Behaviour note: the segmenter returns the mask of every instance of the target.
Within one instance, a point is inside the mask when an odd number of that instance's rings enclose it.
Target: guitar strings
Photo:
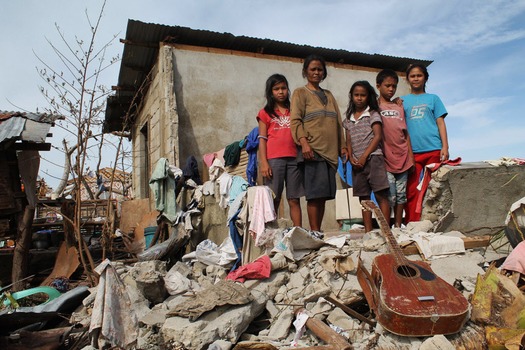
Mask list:
[[[381,230],[385,239],[389,243],[388,246],[391,253],[398,266],[405,275],[416,294],[421,294],[422,290],[414,280],[411,275],[410,270],[410,262],[404,255],[398,243],[394,238],[389,226],[381,210],[377,207],[373,201],[366,200],[362,202],[363,206],[367,209],[372,211],[375,215]],[[415,272],[417,275],[417,270]]]

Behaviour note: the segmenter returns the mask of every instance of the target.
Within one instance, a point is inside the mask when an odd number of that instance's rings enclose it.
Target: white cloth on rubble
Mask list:
[[[255,195],[253,206],[250,215],[250,220],[249,231],[254,233],[255,237],[255,245],[259,246],[260,237],[263,233],[265,229],[265,223],[276,220],[276,215],[273,200],[272,191],[266,186],[256,186]]]
[[[505,221],[505,225],[508,225],[510,222],[514,212],[519,208],[522,206],[525,208],[525,197],[522,197],[522,198],[512,204],[510,208]],[[524,216],[525,211],[519,213],[515,213],[513,218],[516,222],[517,226],[521,226],[519,227],[525,226],[525,214]]]
[[[209,172],[210,180],[213,181],[217,179],[224,171],[224,163],[221,159],[215,158],[210,168],[209,167]]]
[[[232,176],[226,172],[222,173],[217,180],[219,184],[219,191],[220,195],[219,206],[224,209],[228,207],[229,203],[229,195],[230,189],[232,182]]]
[[[198,244],[195,251],[182,257],[182,261],[194,261],[193,258],[204,264],[209,265],[227,266],[232,265],[237,258],[237,254],[231,238],[228,235],[219,247],[211,240],[207,239]]]
[[[398,244],[408,241],[413,241],[418,245],[419,249],[426,259],[446,255],[465,253],[465,247],[464,242],[461,237],[445,235],[440,233],[426,232],[418,232],[409,236],[405,234],[401,234],[397,239]]]
[[[213,181],[209,180],[210,181],[206,181],[202,186],[202,191],[203,195],[214,195],[215,193],[215,185]]]
[[[123,282],[122,282],[110,260],[106,259],[94,270],[101,276],[99,282],[92,312],[89,330],[90,335],[94,337],[97,329],[100,329],[100,334],[96,340],[99,348],[103,347],[106,341],[110,342],[112,346],[117,346],[123,348],[128,348],[138,339],[138,319],[135,312],[132,307],[130,299]]]
[[[274,246],[270,252],[281,253],[290,260],[295,261],[299,261],[313,250],[318,249],[327,244],[323,239],[318,237],[313,231],[309,231],[301,227],[296,226],[296,227],[284,229],[274,236]]]

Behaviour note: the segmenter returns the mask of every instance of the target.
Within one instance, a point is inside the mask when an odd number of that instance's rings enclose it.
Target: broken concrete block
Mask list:
[[[280,270],[288,266],[288,262],[285,256],[281,253],[277,253],[270,259],[271,263],[271,270],[273,271]]]
[[[161,307],[156,306],[148,313],[139,319],[139,324],[151,327],[152,326],[159,327],[159,329],[166,320],[166,316],[168,312],[168,307],[163,304],[157,304]]]
[[[144,327],[139,329],[139,336],[138,334],[136,349],[153,350],[159,350],[163,349],[162,346],[160,336],[158,332],[154,332],[151,328]]]
[[[192,274],[192,268],[187,264],[180,261],[177,261],[170,269],[168,272],[171,271],[177,271],[185,277],[189,278]]]
[[[168,314],[170,316],[178,316],[187,317],[193,321],[197,319],[203,314],[219,306],[228,305],[241,305],[249,303],[252,299],[250,292],[244,285],[238,284],[230,280],[222,280],[211,287],[200,291],[188,298],[181,304],[176,307],[171,309]]]
[[[409,222],[406,227],[406,230],[413,233],[422,232],[431,232],[433,229],[433,225],[432,221],[428,220],[423,220],[419,221]]]
[[[280,303],[284,301],[282,300],[285,300],[287,293],[288,289],[286,285],[282,285],[279,289],[275,296],[274,300],[276,303]]]
[[[290,279],[288,283],[288,288],[291,289],[298,288],[302,288],[309,277],[310,271],[311,270],[306,267],[304,267],[297,271],[297,272],[293,273],[290,275]]]
[[[296,300],[302,300],[306,302],[316,301],[319,297],[323,297],[329,295],[331,291],[331,287],[326,285],[323,281],[317,281],[316,283],[310,284],[304,289],[303,298],[296,298]]]
[[[163,302],[168,293],[165,287],[164,277],[166,274],[166,262],[155,260],[150,261],[138,262],[130,269],[129,274],[135,282],[138,289],[146,299],[155,304]]]
[[[327,322],[342,330],[347,336],[351,343],[355,341],[361,336],[361,332],[359,330],[359,323],[352,318],[342,310],[337,307],[331,311],[327,317]]]
[[[206,327],[206,323],[200,320],[193,322],[186,318],[177,316],[167,318],[160,330],[161,337],[164,343],[168,344],[174,341],[182,343],[186,346],[189,347],[194,345],[194,343],[199,343],[199,339],[201,339],[201,331]],[[191,347],[195,349],[204,349],[207,344],[202,344],[198,347]],[[212,339],[208,344],[210,344],[216,339]]]
[[[429,338],[425,339],[419,348],[419,350],[433,350],[437,349],[444,350],[454,350],[456,349],[454,345],[443,335],[436,335]]]
[[[224,340],[218,340],[209,345],[209,346],[207,350],[229,350],[231,349],[233,345],[231,342]]]
[[[308,314],[321,320],[325,320],[327,314],[332,311],[333,307],[330,303],[323,298],[319,298],[317,301],[308,303],[306,304],[305,308],[308,312]]]
[[[468,251],[464,254],[457,254],[448,256],[433,260],[430,262],[432,270],[435,274],[450,284],[454,283],[456,279],[464,279],[473,283],[476,281],[478,274],[483,274],[486,272],[478,265],[484,261],[484,259],[480,253],[475,251]]]
[[[215,281],[217,281],[225,279],[228,274],[228,270],[223,267],[215,265],[211,265],[207,266],[205,271],[207,276],[211,279]]]
[[[138,320],[145,315],[150,312],[149,304],[150,306],[150,301],[145,298],[145,297],[137,288],[130,285],[126,285],[126,290],[128,294],[132,307],[136,314]]]
[[[277,317],[278,313],[280,312],[280,308],[276,306],[274,302],[272,300],[268,300],[266,304],[266,309],[268,312],[271,318],[273,318]]]
[[[287,337],[294,318],[294,313],[292,307],[280,307],[280,309],[277,318],[272,320],[270,330],[267,337],[278,340],[283,339]]]

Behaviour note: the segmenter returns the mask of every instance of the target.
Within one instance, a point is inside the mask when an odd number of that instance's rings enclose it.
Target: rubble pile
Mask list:
[[[277,219],[269,189],[264,186],[249,186],[241,176],[228,174],[220,162],[214,161],[210,169],[210,180],[201,185],[164,160],[158,163],[150,184],[155,194],[155,211],[146,213],[142,219],[132,210],[128,213],[143,231],[155,232],[151,240],[126,234],[127,259],[120,261],[103,260],[97,267],[98,281],[85,298],[82,290],[72,293],[82,305],[70,314],[69,327],[57,328],[47,335],[39,328],[41,336],[51,338],[54,345],[40,348],[97,349],[177,349],[181,350],[320,349],[330,350],[353,349],[520,349],[525,333],[525,297],[523,293],[525,243],[509,242],[508,234],[502,230],[486,236],[465,235],[458,231],[438,232],[440,222],[427,220],[409,223],[406,227],[389,229],[386,220],[376,217],[380,228],[367,233],[360,226],[323,233],[291,226],[288,222]],[[420,336],[398,333],[390,328],[377,305],[384,297],[381,283],[386,276],[377,274],[379,261],[393,261],[390,273],[402,275],[408,284],[400,283],[395,293],[388,296],[393,307],[418,300],[422,303],[449,303],[448,299],[431,290],[412,298],[404,294],[403,288],[410,288],[411,279],[443,280],[465,308],[457,330]],[[0,337],[0,348],[5,344],[30,344],[37,333],[22,329],[10,334],[7,340]],[[446,318],[434,311],[421,322],[403,326],[424,328],[422,324],[443,325]],[[70,290],[45,309],[63,315],[61,307]],[[517,238],[525,221],[512,217],[512,233]],[[78,260],[62,259],[74,268],[78,268]],[[30,323],[34,308],[26,320]],[[401,324],[404,319],[393,319]]]
[[[265,264],[272,271],[267,278],[248,273],[235,276],[230,271],[231,267],[203,263],[197,259],[178,261],[170,267],[167,262],[157,260],[138,262],[132,265],[106,261],[104,268],[113,270],[115,274],[106,274],[106,283],[121,285],[120,296],[129,295],[128,309],[106,304],[113,319],[138,321],[127,333],[128,339],[109,339],[104,333],[104,324],[99,324],[98,348],[112,344],[126,348],[149,349],[291,349],[320,347],[338,349],[468,349],[485,348],[485,329],[480,325],[469,321],[458,334],[422,338],[404,337],[392,334],[377,324],[369,311],[355,272],[358,257],[369,269],[375,256],[388,252],[386,245],[378,230],[367,234],[344,233],[322,239],[314,237],[313,241],[322,244],[317,249],[309,249],[303,245],[298,249],[274,249],[267,255],[253,262],[258,270]],[[460,288],[466,297],[471,298],[479,275],[486,273],[482,266],[498,255],[484,254],[486,249],[469,249],[461,253],[441,256],[431,262],[432,269],[440,277]],[[83,302],[83,308],[72,316],[71,323],[80,322],[93,331],[93,319],[100,293],[112,289],[99,284]],[[396,228],[393,233],[398,237],[421,232],[422,228],[431,228],[430,222],[421,222],[402,230]],[[312,234],[300,227],[282,230],[301,235]],[[412,255],[411,260],[420,260],[422,255]],[[129,337],[136,332],[136,341]],[[116,281],[108,281],[110,275]],[[115,314],[119,309],[123,315]]]

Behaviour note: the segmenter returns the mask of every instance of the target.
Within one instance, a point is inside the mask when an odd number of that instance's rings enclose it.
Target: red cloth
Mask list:
[[[449,165],[453,166],[461,164],[461,159],[459,156],[458,158],[451,160],[450,159],[442,162],[436,163],[432,163],[425,165],[424,172],[422,180],[420,181],[418,197],[416,205],[416,213],[420,215],[422,211],[422,203],[429,183],[431,179],[431,174],[437,170],[443,165]]]
[[[407,186],[407,201],[405,209],[405,223],[416,221],[420,221],[420,213],[416,213],[417,202],[418,200],[419,192],[417,188],[421,175],[421,173],[426,165],[431,163],[440,162],[440,150],[430,151],[432,152],[418,153],[414,154],[414,171],[410,172],[408,177]]]
[[[265,254],[251,263],[242,266],[231,272],[227,275],[226,279],[241,282],[243,282],[247,279],[264,279],[269,277],[271,273],[271,263],[270,258],[266,255]]]

